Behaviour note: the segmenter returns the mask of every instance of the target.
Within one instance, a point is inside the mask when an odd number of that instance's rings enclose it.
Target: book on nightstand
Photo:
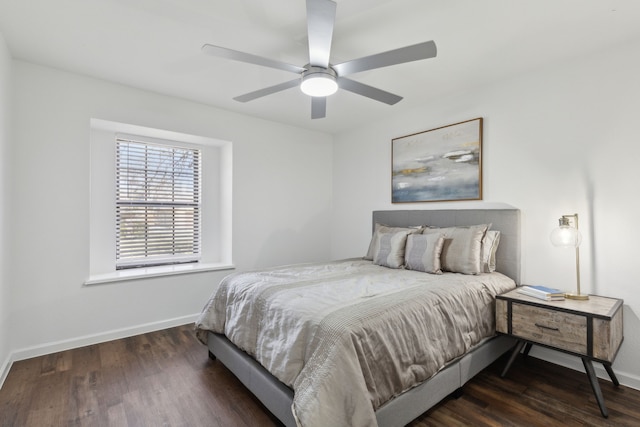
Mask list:
[[[565,292],[558,289],[542,286],[525,285],[518,287],[518,292],[526,295],[540,299],[549,301],[558,300],[564,300],[565,296]]]

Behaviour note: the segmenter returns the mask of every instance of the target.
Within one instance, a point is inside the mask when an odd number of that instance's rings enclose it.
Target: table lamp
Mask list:
[[[580,285],[579,247],[582,240],[581,234],[578,228],[578,213],[571,215],[563,215],[559,220],[559,227],[553,230],[550,237],[552,244],[559,247],[575,247],[576,272],[577,282],[577,293],[566,293],[564,298],[580,300],[588,300],[590,296],[581,294]]]

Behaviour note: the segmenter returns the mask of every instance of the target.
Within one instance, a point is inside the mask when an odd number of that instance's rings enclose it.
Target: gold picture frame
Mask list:
[[[483,120],[481,117],[392,139],[392,203],[432,202],[439,201],[482,200],[482,144]]]

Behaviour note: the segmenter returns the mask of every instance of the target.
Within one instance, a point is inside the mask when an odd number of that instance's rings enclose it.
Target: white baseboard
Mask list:
[[[0,367],[0,389],[1,389],[8,374],[13,362],[12,355],[13,354],[9,354],[6,359],[2,364]]]
[[[580,358],[575,356],[548,349],[538,346],[534,346],[531,351],[530,355],[549,362],[577,371],[584,372],[584,367]],[[640,377],[626,372],[619,371],[614,367],[614,373],[620,384],[633,389],[640,390]],[[597,377],[610,381],[609,375],[600,363],[593,363]]]
[[[0,371],[0,387],[1,389],[13,363],[13,362],[67,350],[119,339],[187,324],[193,323],[197,320],[199,313],[190,315],[133,326],[79,337],[70,339],[47,343],[14,351],[10,353],[7,359],[2,365]]]

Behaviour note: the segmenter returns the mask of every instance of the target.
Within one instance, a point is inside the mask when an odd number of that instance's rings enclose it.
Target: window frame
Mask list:
[[[90,122],[90,167],[89,270],[84,285],[91,285],[178,274],[184,274],[205,271],[226,270],[235,268],[232,259],[232,142],[213,138],[92,118]],[[202,189],[201,204],[201,257],[198,263],[181,264],[116,270],[115,239],[115,135],[139,138],[142,142],[161,143],[168,141],[178,142],[186,146],[194,146],[202,149],[201,182],[206,184]]]

